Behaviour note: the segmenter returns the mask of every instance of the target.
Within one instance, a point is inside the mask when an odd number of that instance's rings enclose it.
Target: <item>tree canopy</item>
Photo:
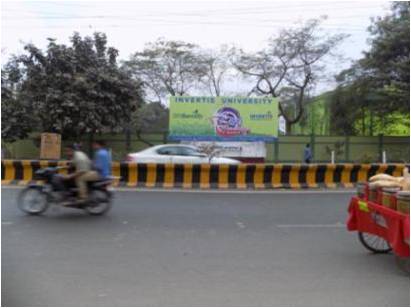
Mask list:
[[[2,125],[2,139],[7,142],[12,142],[27,137],[36,123],[35,119],[33,119],[32,114],[34,113],[33,106],[28,103],[28,101],[19,99],[20,97],[19,93],[21,85],[18,81],[21,77],[17,61],[12,58],[1,71],[1,105],[2,109],[1,113]]]
[[[130,60],[124,62],[123,67],[132,74],[135,78],[140,79],[147,90],[148,96],[152,98],[151,101],[164,102],[166,95],[188,95],[199,81],[204,74],[204,68],[202,64],[198,62],[196,51],[198,47],[194,44],[178,41],[168,41],[163,39],[159,39],[152,43],[148,43],[142,52],[137,52],[131,56]]]
[[[182,41],[159,39],[146,45],[142,51],[135,52],[128,60],[118,64],[118,50],[107,46],[107,36],[102,33],[96,33],[92,36],[81,37],[79,33],[74,33],[66,46],[49,37],[45,51],[32,44],[26,44],[22,55],[12,57],[2,69],[2,137],[8,141],[24,138],[32,131],[60,132],[66,138],[76,138],[84,134],[120,130],[133,131],[164,130],[168,122],[168,111],[165,104],[168,95],[252,95],[278,97],[280,102],[280,112],[286,118],[289,132],[291,124],[307,122],[308,117],[305,113],[310,92],[323,73],[325,60],[335,56],[336,46],[347,36],[343,34],[330,35],[324,32],[321,26],[324,18],[317,18],[287,29],[283,29],[269,39],[266,47],[258,52],[248,53],[234,47],[230,49],[225,46],[220,51],[203,49],[194,44]],[[373,20],[369,28],[370,38],[370,48],[363,57],[337,76],[338,88],[329,98],[330,102],[331,128],[333,133],[356,134],[372,134],[378,122],[384,125],[398,120],[397,113],[409,114],[409,2],[393,2],[391,14]],[[244,91],[227,91],[227,86],[234,77],[242,77]]]
[[[321,31],[321,23],[323,18],[309,20],[298,27],[288,29],[284,29],[276,36],[270,38],[268,47],[254,54],[248,54],[240,50],[234,50],[233,64],[243,75],[252,79],[255,83],[255,87],[250,92],[259,95],[267,95],[280,98],[280,111],[287,121],[288,125],[296,123],[301,119],[304,109],[304,102],[306,98],[308,90],[313,86],[318,79],[318,76],[324,67],[322,62],[326,56],[330,56],[334,54],[335,47],[345,38],[345,34],[327,35]],[[296,112],[293,114],[287,112],[287,102],[294,103]]]
[[[410,62],[409,58],[410,52],[410,3],[405,1],[392,2],[392,13],[387,16],[377,18],[369,28],[371,35],[370,43],[371,47],[370,51],[365,52],[365,56],[360,62],[366,76],[370,77],[371,84],[374,89],[378,89],[380,94],[389,106],[385,109],[409,111],[409,100],[410,94],[409,90],[410,72]]]
[[[153,131],[151,132],[167,131],[168,127],[169,118],[169,114],[168,109],[164,107],[165,106],[158,102],[153,102],[141,105],[132,116],[132,129],[137,132],[143,131],[148,132]]]
[[[341,72],[337,77],[339,85],[331,99],[332,116],[331,121],[334,133],[357,133],[373,135],[378,125],[385,126],[399,120],[398,113],[409,114],[409,78],[410,64],[409,60],[410,48],[409,2],[392,2],[391,13],[384,17],[380,17],[374,20],[369,28],[370,36],[370,50],[364,53],[364,57],[356,62],[348,69]],[[361,125],[356,124],[360,121]]]
[[[2,95],[8,91],[12,93],[13,100],[8,100],[1,106],[9,112],[8,116],[2,114],[2,136],[4,129],[13,125],[19,118],[22,106],[26,107],[31,111],[30,116],[32,120],[24,123],[39,123],[33,129],[44,131],[61,133],[65,137],[77,137],[85,133],[97,133],[107,130],[121,129],[123,124],[130,120],[130,115],[142,101],[142,90],[139,84],[125,72],[121,70],[117,64],[118,51],[114,48],[108,47],[106,35],[102,33],[96,33],[91,37],[81,37],[77,32],[70,39],[70,46],[59,44],[53,39],[49,39],[49,44],[44,52],[31,43],[24,46],[25,54],[19,56],[14,59],[14,69],[16,77],[13,81],[14,88],[10,87],[2,91]],[[14,131],[27,131],[22,128]]]

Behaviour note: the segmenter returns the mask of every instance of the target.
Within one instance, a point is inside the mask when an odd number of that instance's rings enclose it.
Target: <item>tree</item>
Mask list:
[[[224,81],[229,78],[231,67],[229,60],[229,56],[228,51],[226,47],[222,47],[220,51],[216,52],[212,50],[202,50],[198,56],[199,71],[202,71],[201,78],[201,82],[204,86],[207,92],[212,96],[221,96],[223,92]]]
[[[332,94],[329,99],[331,112],[330,113],[330,130],[333,134],[342,135],[356,135],[355,121],[359,115],[359,111],[361,110],[356,103],[355,98],[349,89],[349,91],[339,86]],[[363,102],[361,100],[359,103]]]
[[[332,114],[331,122],[334,132],[344,131],[360,133],[364,135],[374,135],[377,130],[381,130],[399,121],[399,114],[409,114],[409,72],[410,68],[409,59],[409,32],[409,2],[393,2],[391,14],[384,17],[380,17],[373,21],[369,29],[371,36],[369,41],[371,46],[370,50],[364,53],[364,57],[356,62],[349,68],[337,75],[336,79],[339,85],[332,98],[331,104]]]
[[[139,132],[140,131],[156,131],[154,132],[163,131],[167,131],[168,127],[169,115],[168,109],[161,104],[157,102],[151,102],[153,103],[144,104],[139,108],[138,108],[133,116],[132,125],[135,131]]]
[[[129,60],[123,63],[123,67],[133,75],[142,81],[147,94],[147,100],[151,101],[162,102],[164,103],[167,95],[187,95],[199,82],[204,73],[204,68],[198,61],[197,53],[198,49],[196,45],[179,41],[167,41],[163,39],[159,39],[153,43],[148,43],[142,52],[136,52]]]
[[[20,79],[21,81],[21,76],[17,61],[13,57],[3,68],[1,72],[1,108],[2,106],[1,118],[2,140],[6,142],[13,142],[19,139],[25,138],[32,131],[36,124],[32,117],[33,110],[27,102],[28,101],[20,100],[19,92],[21,87]]]
[[[375,119],[378,117],[384,117],[387,111],[382,108],[378,108],[381,97],[372,87],[372,80],[364,74],[364,70],[362,66],[358,64],[348,69],[341,72],[336,78],[339,83],[339,85],[330,98],[331,108],[331,128],[334,133],[356,134],[367,135],[373,135],[376,128],[376,123]],[[361,122],[358,126],[357,124],[360,119]],[[369,121],[366,121],[368,117]]]
[[[410,3],[406,1],[399,1],[391,3],[391,14],[375,19],[369,29],[372,38],[370,39],[371,49],[365,53],[365,57],[359,61],[364,70],[364,75],[372,80],[372,85],[374,89],[378,89],[379,94],[383,96],[385,101],[389,105],[387,109],[409,112],[409,104],[410,90],[409,86],[410,78],[410,62],[409,58],[410,52]]]
[[[126,136],[128,144],[130,143],[131,133],[134,132],[139,140],[148,145],[153,147],[153,143],[142,136],[142,132],[164,132],[164,133],[168,130],[169,116],[169,110],[165,107],[159,102],[143,103],[132,115],[132,120],[127,127],[126,132]]]
[[[292,92],[292,96],[296,96],[295,105],[295,114],[291,114],[286,111],[286,105],[280,102],[280,112],[286,119],[289,131],[292,124],[296,123],[301,119],[304,109],[304,103],[307,91],[313,86],[318,79],[319,75],[323,68],[322,62],[326,56],[332,56],[335,48],[346,36],[342,34],[336,35],[326,35],[322,33],[320,27],[322,19],[313,19],[298,27],[289,29],[281,30],[277,37],[272,37],[267,48],[255,54],[248,54],[240,50],[233,50],[233,65],[246,77],[254,81],[255,85],[250,94],[254,93],[258,95],[269,95],[273,97],[281,97],[281,89],[287,87],[287,93]]]
[[[21,86],[19,97],[20,102],[31,106],[33,110],[31,117],[38,120],[42,131],[62,133],[64,138],[76,138],[86,133],[98,133],[108,130],[122,129],[123,123],[130,122],[130,114],[141,102],[141,90],[138,84],[125,72],[120,70],[116,62],[118,51],[111,47],[107,47],[107,39],[104,33],[96,33],[91,37],[82,38],[77,32],[70,38],[71,46],[57,44],[54,39],[50,39],[45,53],[31,43],[24,47],[26,54],[19,56],[17,60],[20,66]]]

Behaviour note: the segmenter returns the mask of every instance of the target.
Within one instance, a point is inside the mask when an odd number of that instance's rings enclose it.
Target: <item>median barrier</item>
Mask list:
[[[255,189],[296,188],[335,188],[339,187],[352,188],[356,182],[365,181],[370,177],[379,173],[385,173],[400,177],[404,168],[410,166],[405,164],[241,164],[237,165],[183,164],[157,164],[153,163],[143,164],[128,162],[112,162],[112,175],[120,178],[113,186],[156,188],[212,189]],[[1,160],[1,173],[2,185],[15,184],[24,185],[35,181],[35,171],[45,167],[68,166],[68,161],[18,160]],[[67,173],[67,169],[60,169],[60,173]]]

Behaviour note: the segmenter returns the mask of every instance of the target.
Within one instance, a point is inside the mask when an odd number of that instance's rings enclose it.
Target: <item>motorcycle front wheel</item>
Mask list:
[[[90,200],[88,204],[84,208],[89,214],[94,215],[100,215],[104,214],[108,211],[109,211],[112,205],[110,193],[104,190],[92,190],[90,193],[89,200]]]
[[[27,187],[21,191],[18,197],[17,203],[20,210],[31,215],[39,215],[46,211],[49,206],[48,195],[42,191],[40,187]]]

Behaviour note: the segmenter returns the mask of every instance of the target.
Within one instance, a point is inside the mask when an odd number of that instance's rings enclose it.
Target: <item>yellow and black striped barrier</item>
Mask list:
[[[286,188],[317,188],[324,187],[331,188],[344,187],[349,188],[354,186],[356,182],[365,181],[370,177],[379,173],[385,173],[400,177],[404,168],[410,166],[405,164],[275,164],[242,164],[238,165],[180,164],[141,164],[125,162],[112,162],[112,175],[121,178],[114,186],[157,188],[213,189],[263,189]],[[67,161],[12,160],[11,160],[1,160],[1,174],[2,184],[15,184],[24,185],[36,181],[35,172],[40,168],[60,166],[69,166]],[[61,169],[59,173],[67,173],[67,169]]]

